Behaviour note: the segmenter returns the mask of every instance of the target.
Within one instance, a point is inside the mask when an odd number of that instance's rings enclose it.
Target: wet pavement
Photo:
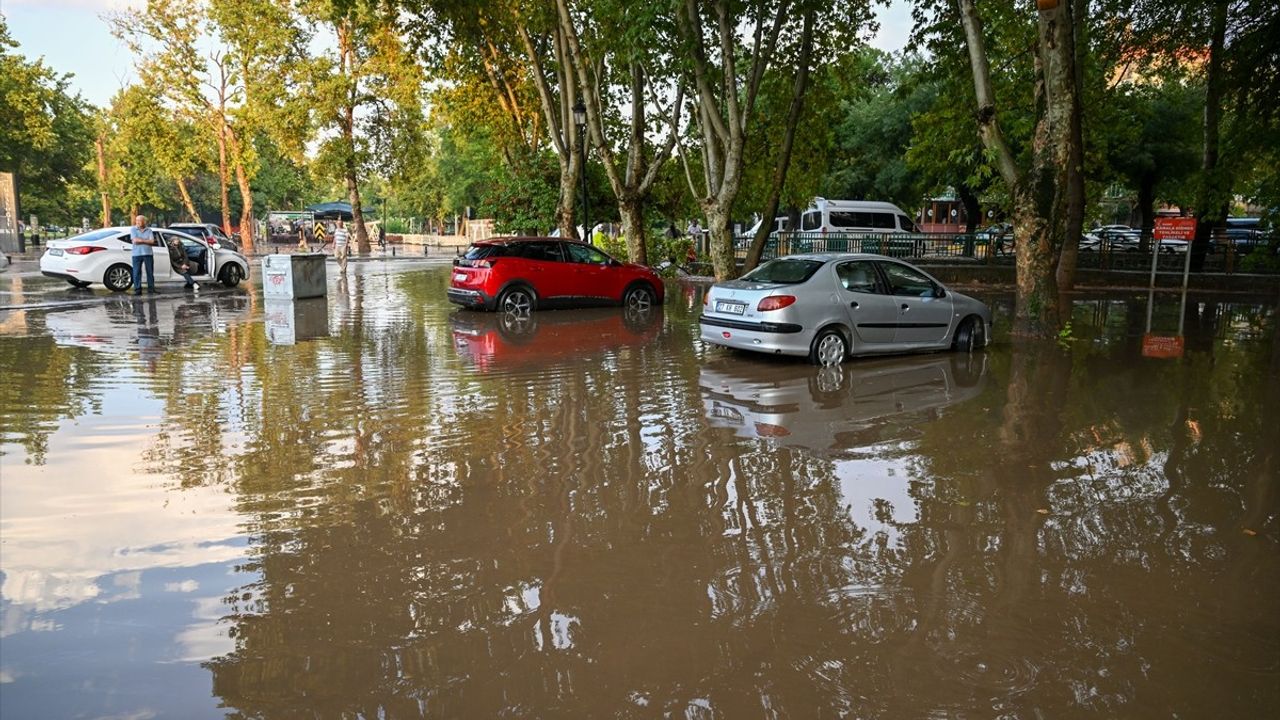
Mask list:
[[[437,265],[365,262],[322,300],[270,304],[255,287],[142,299],[74,291],[26,274],[0,274],[0,436],[0,717],[35,717],[1137,717],[1274,716],[1280,706],[1279,339],[1276,302],[1191,296],[1184,318],[1185,358],[1144,359],[1145,295],[1078,297],[1068,347],[1011,345],[1003,321],[987,353],[859,360],[833,370],[703,347],[696,339],[702,289],[672,284],[664,311],[640,316],[615,309],[546,312],[527,321],[456,311],[443,300],[449,271]],[[1159,295],[1153,318],[1156,329],[1177,329],[1178,298]],[[998,318],[1008,319],[1008,299],[995,296]]]

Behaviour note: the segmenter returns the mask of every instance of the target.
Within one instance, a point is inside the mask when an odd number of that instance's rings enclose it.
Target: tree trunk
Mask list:
[[[1015,245],[1016,290],[1015,313],[1012,330],[1014,335],[1036,338],[1054,337],[1060,328],[1059,297],[1055,271],[1058,258],[1058,246],[1052,239],[1054,234],[1053,221],[1042,217],[1032,201],[1023,198],[1015,205],[1013,234]]]
[[[348,199],[352,208],[353,224],[355,231],[358,251],[362,254],[368,254],[371,250],[370,243],[364,220],[360,193],[354,171],[353,162],[346,177],[346,184]]]
[[[738,277],[729,212],[730,203],[726,204],[713,198],[702,205],[708,224],[706,229],[708,234],[713,268],[716,280],[726,280]]]
[[[102,213],[102,227],[111,227],[111,202],[109,190],[104,138],[100,134],[95,140],[98,169],[98,176]]]
[[[619,199],[618,205],[621,218],[622,232],[626,241],[630,261],[637,264],[648,265],[647,248],[647,238],[642,201],[636,198],[629,198]]]
[[[254,253],[254,224],[253,207],[254,203],[249,179],[245,170],[243,163],[237,162],[235,168],[237,185],[242,199],[242,211],[240,221],[240,232],[241,244],[244,254],[248,255]]]
[[[772,182],[762,221],[752,241],[745,260],[744,271],[748,272],[758,265],[768,238],[774,229],[774,219],[777,213],[790,162],[796,127],[802,111],[804,97],[807,89],[807,79],[813,44],[813,30],[815,11],[811,9],[804,15],[800,54],[780,154]]]
[[[242,210],[240,224],[241,245],[245,254],[252,254],[254,250],[254,225],[253,208],[254,204],[250,180],[245,167],[243,151],[241,140],[237,137],[233,128],[227,124],[224,135],[230,154],[236,177],[236,182],[242,202]]]
[[[1151,173],[1144,173],[1139,183],[1137,198],[1137,202],[1140,219],[1141,232],[1140,251],[1145,253],[1150,251],[1153,234],[1155,211],[1155,194],[1156,176]]]
[[[977,194],[964,182],[956,186],[957,193],[965,212],[966,219],[965,232],[971,234],[977,231],[981,222],[981,206]]]
[[[1206,74],[1206,95],[1204,112],[1202,174],[1195,205],[1197,229],[1191,248],[1191,271],[1202,272],[1211,241],[1213,228],[1224,218],[1227,199],[1225,189],[1226,185],[1218,167],[1222,105],[1224,91],[1223,68],[1223,56],[1229,3],[1225,0],[1217,0],[1213,7],[1211,21],[1211,39]]]
[[[1056,272],[1070,215],[1072,161],[1078,156],[1072,125],[1078,122],[1079,106],[1076,75],[1074,37],[1069,0],[1039,12],[1035,55],[1035,125],[1031,145],[1032,153],[1030,169],[1023,173],[999,126],[982,25],[973,0],[958,0],[974,81],[980,135],[1013,198],[1017,285],[1013,334],[1034,337],[1055,337],[1060,327],[1059,295]]]
[[[556,212],[556,222],[561,237],[568,238],[578,238],[578,233],[575,222],[575,203],[579,180],[580,154],[576,148],[560,159],[560,189]],[[590,233],[585,228],[583,233]]]
[[[188,215],[189,219],[193,222],[198,223],[202,222],[198,212],[195,207],[189,192],[185,179],[180,176],[175,179],[181,198],[183,206]]]
[[[231,214],[229,202],[229,195],[230,173],[227,152],[227,134],[228,130],[225,118],[225,108],[219,109],[220,116],[218,132],[218,155],[222,229],[227,235],[231,235]]]
[[[1057,270],[1057,282],[1059,291],[1073,290],[1080,240],[1084,223],[1085,199],[1084,155],[1081,99],[1083,91],[1083,55],[1085,48],[1085,16],[1088,0],[1070,0],[1069,39],[1072,56],[1072,90],[1069,101],[1071,106],[1069,159],[1067,167],[1067,204],[1065,234]]]

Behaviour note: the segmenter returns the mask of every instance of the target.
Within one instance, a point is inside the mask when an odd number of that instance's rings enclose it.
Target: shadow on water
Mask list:
[[[999,341],[986,353],[861,360],[826,369],[706,348],[695,342],[699,291],[673,288],[665,311],[635,318],[620,310],[545,312],[526,319],[457,311],[442,302],[448,269],[398,273],[361,268],[330,286],[326,327],[281,345],[267,307],[174,309],[103,308],[86,317],[29,314],[22,331],[0,336],[4,470],[4,714],[122,714],[148,709],[163,715],[462,717],[523,716],[1093,716],[1263,714],[1280,704],[1280,567],[1276,457],[1280,336],[1274,304],[1190,302],[1184,318],[1187,353],[1175,361],[1141,357],[1146,303],[1124,295],[1080,299],[1072,310],[1074,341],[1040,347]],[[62,489],[45,470],[80,479]],[[126,642],[143,649],[109,664]],[[1162,306],[1156,324],[1179,320]]]

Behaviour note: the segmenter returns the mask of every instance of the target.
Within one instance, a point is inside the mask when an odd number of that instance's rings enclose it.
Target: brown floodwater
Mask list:
[[[64,291],[35,278],[0,278],[0,330],[0,710],[4,719],[94,717],[713,717],[1274,717],[1280,710],[1280,321],[1274,300],[1188,298],[1183,359],[1144,359],[1145,294],[1075,298],[1070,341],[1034,348],[1007,340],[1008,299],[996,295],[997,341],[986,353],[858,360],[832,370],[705,347],[696,339],[702,289],[672,285],[663,312],[634,316],[617,309],[548,312],[523,322],[455,310],[444,301],[446,267],[371,261],[323,300],[269,305],[254,288],[144,300]],[[1152,318],[1156,330],[1177,330],[1179,299],[1158,295]]]

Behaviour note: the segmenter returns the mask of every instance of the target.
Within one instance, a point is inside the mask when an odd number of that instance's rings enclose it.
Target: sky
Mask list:
[[[55,71],[73,74],[71,82],[87,101],[99,106],[106,106],[117,91],[135,79],[132,56],[111,34],[102,16],[107,13],[145,4],[144,0],[0,0],[0,13],[4,14],[12,37],[20,44],[19,51],[29,58],[43,57]],[[888,6],[877,6],[876,14],[881,28],[871,42],[874,47],[890,51],[900,50],[906,45],[911,29],[911,3],[907,0],[892,0]]]

